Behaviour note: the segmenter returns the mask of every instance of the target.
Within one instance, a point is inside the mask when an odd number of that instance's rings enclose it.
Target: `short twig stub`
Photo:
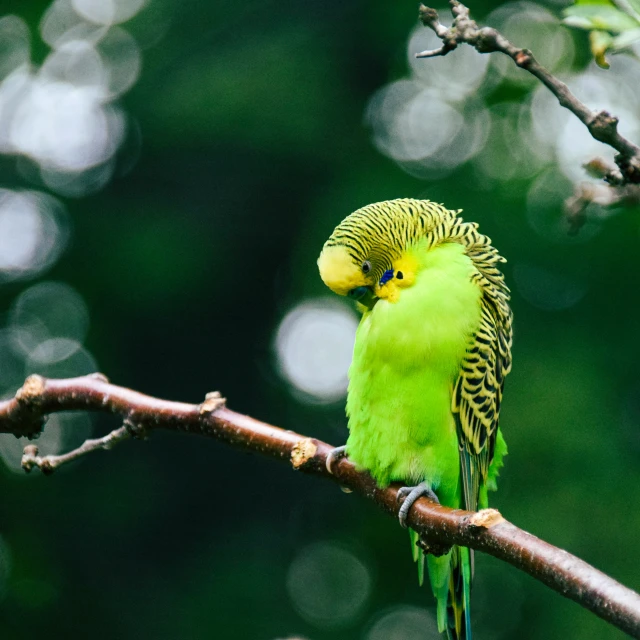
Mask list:
[[[488,529],[505,520],[498,510],[489,508],[487,508],[473,514],[468,520],[468,524],[470,527]]]
[[[221,393],[218,391],[214,391],[206,394],[204,402],[200,406],[200,414],[212,413],[218,409],[225,406],[226,402],[226,398],[222,397]]]
[[[293,446],[291,453],[291,462],[294,469],[298,469],[305,465],[311,459],[314,457],[317,451],[317,446],[312,438],[306,438],[299,441]]]
[[[36,402],[41,396],[45,389],[45,381],[43,377],[34,374],[28,377],[21,388],[16,392],[15,397],[18,402],[25,404]]]

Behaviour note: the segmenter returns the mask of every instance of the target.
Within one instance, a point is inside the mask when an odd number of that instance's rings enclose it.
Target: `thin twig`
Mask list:
[[[267,424],[228,409],[218,393],[209,394],[203,404],[195,405],[158,399],[108,383],[103,376],[90,376],[72,379],[50,380],[31,375],[14,398],[0,403],[0,433],[34,437],[42,430],[46,416],[54,412],[73,410],[93,410],[114,413],[125,419],[127,426],[115,431],[111,443],[124,438],[124,432],[145,434],[160,428],[212,437],[242,449],[285,460],[295,469],[332,479],[371,500],[395,518],[398,512],[397,484],[381,490],[367,473],[357,470],[349,460],[342,458],[333,465],[333,475],[326,470],[326,458],[333,448],[324,442]],[[408,520],[411,527],[420,534],[422,547],[438,551],[457,543],[485,552],[509,563],[530,575],[636,638],[640,638],[640,596],[576,557],[541,540],[509,523],[496,510],[488,509],[476,513],[446,508],[422,498],[411,509]],[[73,460],[102,446],[79,447],[73,454]]]
[[[39,450],[37,446],[33,444],[27,445],[24,450],[21,465],[26,472],[30,472],[35,467],[39,468],[44,474],[51,474],[62,465],[75,460],[91,452],[98,450],[110,450],[117,444],[131,437],[131,433],[126,426],[122,426],[102,438],[86,440],[81,446],[64,454],[58,455],[53,455],[39,456]]]
[[[433,30],[443,42],[443,46],[439,49],[416,53],[417,58],[445,55],[456,48],[459,43],[466,43],[472,46],[480,53],[502,52],[512,58],[517,66],[526,70],[540,80],[556,97],[560,105],[571,111],[586,126],[593,138],[617,150],[615,161],[620,171],[620,180],[624,183],[640,183],[640,147],[623,137],[617,130],[618,118],[605,111],[593,111],[574,96],[565,83],[559,80],[537,61],[529,50],[517,47],[496,30],[488,27],[480,28],[476,22],[469,17],[469,9],[457,0],[449,0],[454,18],[451,28],[447,28],[440,24],[437,11],[422,4],[419,10],[420,18],[424,25]]]
[[[634,184],[625,184],[618,180],[620,176],[618,168],[601,158],[595,158],[584,165],[586,173],[595,178],[604,179],[608,184],[584,182],[575,185],[573,194],[564,201],[564,208],[565,216],[569,225],[569,235],[576,235],[580,229],[587,221],[587,208],[593,204],[598,206],[596,217],[603,218],[611,214],[611,210],[619,207],[634,208],[640,206],[640,185]]]

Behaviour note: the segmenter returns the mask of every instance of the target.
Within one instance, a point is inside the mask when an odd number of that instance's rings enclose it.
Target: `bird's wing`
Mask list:
[[[452,409],[457,425],[465,505],[468,510],[477,510],[480,485],[486,483],[490,464],[493,459],[504,380],[511,367],[512,316],[504,298],[484,275],[478,273],[475,278],[483,291],[480,327],[471,340],[452,394]]]

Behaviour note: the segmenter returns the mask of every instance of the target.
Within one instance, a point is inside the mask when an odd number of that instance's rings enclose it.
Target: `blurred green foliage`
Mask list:
[[[604,68],[609,68],[609,62],[605,59],[606,52],[617,52],[628,48],[633,44],[640,41],[640,0],[628,0],[618,4],[610,0],[576,0],[574,5],[564,10],[564,24],[586,30],[590,35],[591,50],[598,65]]]
[[[637,211],[619,213],[595,232],[574,239],[540,235],[525,216],[527,191],[534,178],[487,183],[467,164],[446,177],[417,180],[374,150],[362,116],[373,91],[406,73],[405,41],[416,22],[415,6],[380,2],[255,2],[154,0],[127,26],[145,48],[141,79],[122,101],[134,123],[120,159],[121,173],[97,194],[66,202],[73,223],[72,245],[46,277],[70,283],[86,300],[92,317],[88,345],[100,367],[113,381],[161,397],[199,402],[210,389],[221,389],[232,408],[339,445],[346,437],[343,404],[312,406],[296,400],[277,374],[272,349],[273,334],[286,311],[302,299],[326,295],[314,264],[325,237],[346,214],[363,204],[396,197],[426,197],[466,211],[510,261],[504,270],[514,291],[515,334],[513,374],[508,378],[501,420],[510,451],[493,504],[519,526],[578,555],[634,589],[640,588],[637,566],[640,488],[640,391],[638,325],[640,303]],[[0,637],[7,640],[34,638],[270,639],[300,636],[313,640],[366,638],[380,614],[399,605],[433,608],[430,590],[418,587],[406,533],[362,499],[341,493],[333,484],[295,474],[284,464],[245,455],[207,439],[157,433],[146,443],[130,442],[107,454],[99,453],[48,478],[1,472],[0,534],[9,551],[0,593]],[[623,634],[514,569],[483,555],[477,558],[473,616],[477,639],[621,638]],[[367,567],[373,587],[364,605],[340,627],[310,622],[295,607],[286,586],[291,562],[318,540],[346,548]],[[579,279],[585,294],[565,309],[545,310],[533,305],[515,284],[514,270],[525,265]],[[47,0],[5,0],[1,11],[25,17],[35,33]],[[24,187],[23,176],[6,162],[1,166],[4,187]],[[0,309],[6,310],[25,284],[2,285]],[[485,0],[471,5],[478,18],[496,6]],[[562,197],[557,197],[548,215],[562,222]],[[117,425],[101,415],[95,429],[101,433]]]

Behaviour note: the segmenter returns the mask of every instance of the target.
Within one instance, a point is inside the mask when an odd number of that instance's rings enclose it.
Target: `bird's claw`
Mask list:
[[[425,481],[415,486],[409,486],[401,487],[397,493],[397,502],[403,502],[398,514],[399,521],[402,527],[407,528],[407,519],[410,509],[419,497],[425,496],[439,505],[440,502],[433,490],[428,486]]]
[[[329,473],[333,475],[332,467],[335,462],[341,458],[346,456],[346,445],[345,445],[334,448],[327,456],[326,459],[326,468]]]

